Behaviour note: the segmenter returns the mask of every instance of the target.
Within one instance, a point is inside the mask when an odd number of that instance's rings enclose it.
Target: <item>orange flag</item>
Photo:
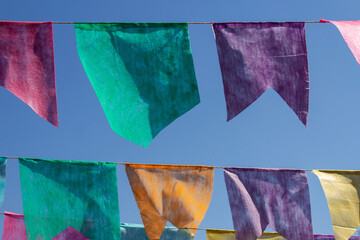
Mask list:
[[[204,217],[210,203],[213,187],[214,167],[196,166],[155,165],[135,164],[125,164],[126,168],[126,172],[136,201],[140,211],[142,220],[149,240],[159,240],[166,224],[168,221],[178,228],[188,228],[195,235],[196,229]]]

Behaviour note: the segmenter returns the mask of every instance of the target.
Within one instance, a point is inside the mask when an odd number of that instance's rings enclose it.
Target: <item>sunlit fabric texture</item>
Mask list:
[[[359,65],[360,65],[360,21],[336,21],[320,20],[320,22],[329,22],[335,25],[338,29],[342,35],[344,39],[354,56]]]
[[[17,214],[9,212],[5,212],[2,240],[27,240],[25,226],[24,220],[24,216],[22,215]]]
[[[78,231],[70,226],[62,232],[60,233],[54,238],[51,240],[89,240],[91,239],[87,238]]]
[[[150,240],[147,236],[143,225],[137,224],[121,223],[121,240]],[[166,227],[163,232],[161,236],[160,240],[187,240],[194,239],[191,232],[189,230],[183,229],[178,229],[174,227]]]
[[[267,226],[276,231],[286,238],[292,240],[313,240],[313,233],[311,221],[311,215],[309,191],[307,178],[305,172],[301,170],[254,169],[232,168],[224,168],[224,174],[236,236],[236,240],[255,240],[260,237]]]
[[[236,240],[235,236],[235,232],[230,230],[221,230],[211,229],[206,231],[207,236],[207,240]],[[286,239],[279,234],[277,233],[264,233],[257,239],[262,240],[286,240]],[[313,239],[316,240],[335,240],[334,236],[330,235],[321,235],[315,234]],[[360,240],[360,236],[354,236],[349,239],[350,240]],[[242,238],[242,240],[247,240],[246,238]],[[291,240],[290,237],[288,240]]]
[[[4,200],[5,193],[6,177],[6,169],[7,159],[2,157],[0,157],[0,206],[1,206]]]
[[[307,54],[304,23],[214,23],[212,26],[214,31],[222,76],[227,109],[227,118],[230,120],[240,113],[256,100],[269,88],[273,88],[283,99],[296,114],[302,123],[306,126],[309,106],[309,78]]]
[[[162,233],[167,222],[168,221],[178,228],[188,228],[195,236],[196,230],[191,228],[197,228],[205,215],[212,197],[214,169],[213,167],[197,166],[154,165],[136,164],[126,164],[126,172],[136,201],[140,211],[142,220],[149,240],[159,240]]]
[[[177,118],[191,109],[200,102],[193,61],[189,42],[188,27],[187,23],[118,23],[116,24],[75,24],[77,47],[80,58],[85,70],[98,97],[111,127],[116,133],[130,141],[140,145],[146,147],[159,132]]]
[[[116,163],[71,161],[49,160],[25,159],[19,159],[21,188],[27,235],[29,240],[47,239],[51,239],[74,232],[73,229],[79,232],[87,238],[92,239],[97,239],[116,240],[120,239],[120,228],[116,168]]]
[[[313,173],[317,175],[320,181],[326,196],[331,216],[334,233],[336,240],[344,240],[352,236],[360,225],[360,217],[359,213],[360,209],[359,203],[360,181],[360,171],[325,171],[313,170]]]
[[[14,22],[0,21],[0,85],[15,95],[32,108],[35,112],[55,126],[58,126],[57,104],[56,99],[55,72],[52,22],[37,23],[23,22]]]
[[[235,235],[235,231],[229,230],[224,230],[210,229],[206,231],[207,236],[207,240],[236,240]],[[262,240],[264,239],[269,240],[286,240],[280,234],[276,233],[264,233],[257,239]],[[247,240],[246,238],[242,238],[242,240]]]

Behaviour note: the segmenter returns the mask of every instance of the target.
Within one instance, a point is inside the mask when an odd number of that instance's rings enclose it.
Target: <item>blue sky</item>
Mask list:
[[[0,155],[55,159],[170,164],[195,164],[219,166],[312,169],[358,169],[360,134],[360,68],[334,25],[328,24],[306,24],[306,30],[310,77],[310,109],[307,129],[303,125],[292,111],[273,90],[269,90],[257,101],[230,122],[226,122],[226,110],[221,76],[213,33],[210,25],[189,25],[190,39],[201,100],[200,104],[162,131],[146,149],[127,141],[112,131],[82,66],[77,53],[73,25],[54,25],[55,56],[59,121],[59,129],[53,126],[34,113],[29,107],[3,88],[0,88],[0,106],[1,114],[0,135]],[[13,0],[1,2],[0,15],[2,20],[25,21],[90,21],[133,22],[184,22],[269,21],[314,21],[322,18],[332,20],[359,20],[360,1],[307,0],[299,1],[286,0],[232,1],[228,0],[218,1],[168,1],[164,0],[148,1],[143,0],[125,1],[105,0],[101,1],[87,0],[68,1]],[[200,227],[209,228],[232,229],[232,221],[222,171],[216,168],[213,195],[209,209]],[[312,217],[315,233],[332,234],[331,220],[324,193],[316,176],[308,172],[312,209]],[[122,222],[141,223],[140,215],[122,165],[118,169],[120,216]],[[5,201],[0,210],[22,213],[22,204],[17,160],[9,160]],[[205,239],[205,232],[199,231],[196,239]]]

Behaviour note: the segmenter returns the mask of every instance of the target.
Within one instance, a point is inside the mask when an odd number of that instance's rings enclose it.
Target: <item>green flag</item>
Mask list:
[[[116,164],[112,163],[69,161],[49,160],[27,159],[19,159],[21,187],[25,220],[27,240],[50,240],[57,236],[66,235],[70,232],[73,234],[80,234],[89,239],[99,239],[116,240],[120,239],[120,227],[116,169]]]
[[[83,24],[75,23],[76,33],[77,49],[84,68],[99,99],[111,127],[115,132],[128,140],[140,145],[146,147],[159,132],[177,118],[194,107],[200,102],[193,61],[190,47],[187,23],[121,23]]]

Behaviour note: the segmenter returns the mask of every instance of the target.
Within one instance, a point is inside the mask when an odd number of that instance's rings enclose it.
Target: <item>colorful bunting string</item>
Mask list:
[[[289,239],[312,239],[312,232],[309,195],[305,170],[250,168],[223,168],[234,222],[235,233],[240,235],[235,238],[240,240],[244,235],[254,240],[261,236],[263,230],[267,225],[276,230]],[[168,221],[180,229],[187,229],[194,234],[196,230],[208,230],[198,227],[206,211],[212,194],[213,167],[201,166],[175,165],[140,164],[118,163],[125,164],[128,178],[144,222],[144,229],[151,240],[159,239]],[[33,238],[41,232],[37,229],[43,217],[46,221],[40,229],[48,229],[42,235],[57,239],[61,239],[66,236],[76,236],[82,240],[95,235],[93,223],[84,228],[84,220],[91,222],[95,218],[99,218],[95,212],[89,213],[90,218],[84,217],[81,211],[79,216],[70,217],[71,221],[66,220],[62,226],[61,222],[67,200],[62,205],[60,199],[66,199],[69,191],[79,196],[82,194],[75,189],[71,190],[77,184],[76,167],[81,166],[86,166],[83,170],[80,186],[91,186],[91,192],[95,191],[94,184],[89,182],[89,172],[96,175],[90,177],[91,181],[102,182],[94,176],[102,175],[101,180],[105,179],[100,170],[92,170],[88,167],[102,167],[107,162],[96,162],[30,159],[12,157],[1,157],[2,160],[13,159],[19,159],[20,167],[20,175],[28,240]],[[358,205],[359,197],[356,191],[359,186],[359,171],[323,170],[319,171],[313,170],[320,180],[328,200],[333,223],[336,240],[345,240],[351,236],[359,224]],[[70,203],[84,209],[81,205],[83,201],[97,201],[92,195],[80,197],[82,202]],[[107,204],[110,191],[106,189],[104,193],[93,193],[102,199],[106,198]],[[239,219],[236,215],[249,217],[251,223],[246,223],[246,218],[240,221],[245,229],[236,223]],[[345,182],[350,186],[343,189],[339,197],[336,183],[344,187]],[[56,209],[51,203],[61,206],[61,211],[49,213],[47,209]],[[351,211],[343,215],[343,201],[348,202],[345,208]],[[51,230],[51,222],[56,219],[56,229]],[[341,216],[350,216],[352,212],[354,216],[348,220],[344,220]],[[83,227],[77,231],[77,217]],[[321,239],[334,239],[330,236],[319,235]],[[112,176],[115,176],[115,163],[112,163]],[[112,226],[113,230],[117,226],[115,217]],[[36,191],[40,182],[43,191]],[[56,200],[48,196],[49,189]],[[291,219],[296,225],[292,226],[287,219]],[[81,191],[87,194],[88,190],[84,187]],[[181,209],[181,214],[177,217],[177,211]],[[104,184],[99,185],[109,185],[109,180]],[[103,206],[101,201],[96,205]],[[153,211],[149,206],[155,207]],[[187,207],[186,202],[191,202]],[[348,226],[344,231],[343,226]],[[196,199],[196,205],[192,199]]]

